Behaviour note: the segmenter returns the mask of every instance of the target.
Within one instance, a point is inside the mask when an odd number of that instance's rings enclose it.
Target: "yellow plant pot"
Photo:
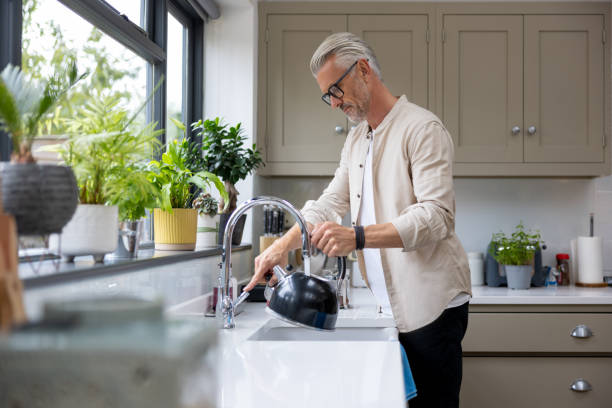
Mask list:
[[[197,231],[197,209],[184,209],[174,208],[172,213],[164,211],[159,208],[154,208],[154,238],[156,250],[194,250],[196,241]]]

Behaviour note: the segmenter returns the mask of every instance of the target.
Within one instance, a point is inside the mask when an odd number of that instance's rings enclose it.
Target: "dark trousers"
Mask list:
[[[468,319],[468,302],[463,305],[447,309],[433,322],[423,327],[413,331],[399,334],[399,339],[406,352],[417,390],[417,397],[409,401],[410,408],[457,408],[459,404],[459,398],[462,376],[462,351],[461,342],[467,329]]]

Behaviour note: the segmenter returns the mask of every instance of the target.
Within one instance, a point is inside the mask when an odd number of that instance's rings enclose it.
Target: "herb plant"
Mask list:
[[[526,231],[522,222],[516,226],[516,229],[509,237],[502,232],[493,234],[492,243],[489,250],[491,254],[500,264],[507,265],[528,265],[532,260],[536,251],[540,249],[541,237],[539,231],[533,232]]]

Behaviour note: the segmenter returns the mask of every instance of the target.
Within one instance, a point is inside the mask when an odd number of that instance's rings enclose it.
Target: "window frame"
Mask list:
[[[128,19],[103,0],[56,0],[115,40],[147,61],[147,95],[151,94],[156,84],[160,84],[146,109],[146,122],[156,122],[157,129],[166,129],[166,81],[159,82],[166,77],[167,39],[167,15],[172,9],[173,15],[180,14],[181,18],[189,22],[187,41],[187,63],[183,70],[188,74],[185,79],[188,85],[183,95],[186,102],[185,111],[185,120],[187,124],[199,119],[203,113],[204,35],[204,27],[206,15],[202,13],[198,0],[142,0],[141,27]],[[0,38],[4,39],[0,44],[0,70],[8,63],[21,67],[22,27],[22,0],[0,0]],[[0,132],[0,161],[9,161],[11,147],[8,135]],[[160,137],[160,141],[165,144],[166,137],[164,132]],[[192,138],[191,130],[188,125],[187,137]]]

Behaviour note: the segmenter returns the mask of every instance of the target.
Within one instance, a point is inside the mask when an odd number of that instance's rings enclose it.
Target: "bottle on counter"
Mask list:
[[[480,252],[469,252],[467,253],[470,272],[472,286],[479,286],[484,285],[485,281],[484,276],[484,265],[483,254]]]
[[[565,253],[556,254],[557,266],[559,273],[557,276],[557,284],[560,286],[568,286],[570,283],[570,259],[569,254]]]

